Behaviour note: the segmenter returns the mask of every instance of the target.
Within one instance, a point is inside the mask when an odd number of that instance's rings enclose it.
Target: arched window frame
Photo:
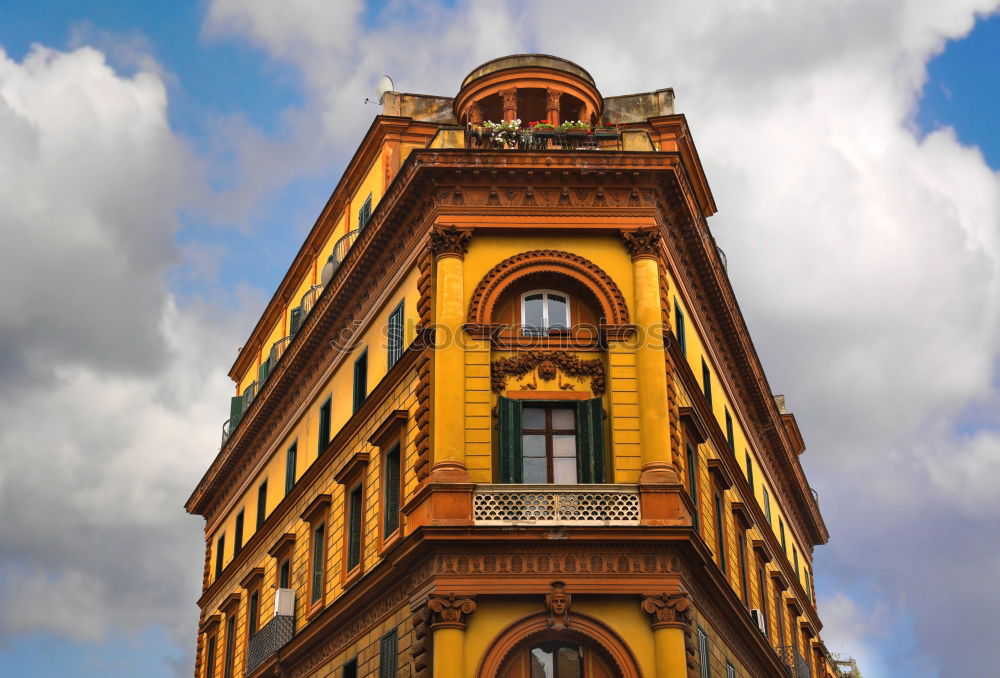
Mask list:
[[[546,336],[553,328],[549,324],[549,295],[554,295],[566,300],[566,323],[565,328],[558,328],[567,331],[572,329],[572,296],[564,291],[553,289],[532,289],[521,294],[519,299],[520,305],[520,312],[521,334],[525,336],[536,336],[529,331],[525,316],[526,308],[526,299],[530,296],[541,294],[543,298],[543,324],[541,336]]]

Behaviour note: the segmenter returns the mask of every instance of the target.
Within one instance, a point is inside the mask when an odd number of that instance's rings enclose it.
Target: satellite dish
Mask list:
[[[378,102],[382,103],[384,96],[387,92],[394,91],[394,85],[392,79],[387,75],[382,75],[379,80],[376,87],[376,93],[378,98]]]

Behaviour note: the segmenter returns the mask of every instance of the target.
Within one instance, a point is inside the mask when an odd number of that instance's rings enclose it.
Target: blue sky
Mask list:
[[[0,227],[24,244],[22,270],[9,252],[2,284],[37,289],[37,272],[55,264],[29,255],[46,244],[66,242],[59,270],[75,274],[58,296],[41,288],[47,315],[35,323],[55,336],[87,337],[90,317],[124,324],[105,345],[86,350],[34,339],[21,306],[0,306],[0,404],[26,421],[50,420],[45,403],[89,401],[88,411],[63,410],[51,428],[74,431],[74,443],[55,455],[68,470],[59,510],[100,505],[141,518],[74,518],[64,534],[9,509],[19,495],[10,483],[35,446],[28,433],[0,432],[0,506],[11,519],[0,531],[0,591],[59,591],[47,611],[25,611],[29,596],[0,599],[0,674],[24,676],[189,676],[200,568],[199,520],[183,515],[180,505],[217,448],[217,426],[225,419],[228,364],[292,259],[377,108],[363,103],[377,77],[388,70],[402,90],[450,94],[464,73],[493,55],[532,50],[564,54],[592,71],[606,95],[673,85],[697,139],[721,213],[709,223],[729,255],[731,276],[775,389],[787,389],[811,449],[802,462],[821,495],[833,541],[816,553],[816,580],[831,648],[859,655],[866,676],[949,676],[938,619],[952,615],[944,596],[977,602],[986,616],[990,599],[958,585],[924,611],[904,561],[917,538],[903,522],[917,510],[937,510],[947,539],[934,548],[979,549],[985,499],[977,481],[997,472],[996,239],[992,193],[1000,163],[1000,20],[981,6],[929,12],[918,1],[899,9],[879,2],[857,5],[859,29],[837,34],[856,19],[828,6],[812,11],[789,6],[779,19],[758,9],[671,11],[651,26],[689,20],[694,29],[655,46],[631,40],[627,23],[565,25],[565,36],[539,30],[546,8],[517,4],[389,2],[369,5],[290,2],[278,18],[262,2],[0,1],[0,98],[49,86],[67,115],[11,106],[37,129],[55,135],[104,101],[138,101],[135,117],[153,140],[129,152],[131,137],[107,137],[100,127],[70,155],[26,161],[1,149],[28,132],[6,132],[0,105],[0,168],[31,210],[0,191]],[[71,190],[58,170],[91,152],[96,174],[143,203]],[[911,486],[863,484],[875,458],[906,470],[897,481],[934,485],[917,499]],[[73,284],[123,297],[84,310],[65,301]],[[981,572],[1000,574],[1000,545],[985,544]],[[907,400],[878,421],[871,414],[889,393]],[[954,331],[929,332],[921,318],[937,312]],[[853,265],[885,273],[845,283],[843,273]],[[919,373],[933,375],[891,392],[884,383]],[[908,299],[897,304],[868,294],[874,284]],[[970,637],[982,648],[999,638],[978,626]],[[846,115],[834,114],[823,90],[835,90]],[[90,228],[109,243],[106,251],[80,235]],[[934,353],[902,349],[917,335]],[[942,479],[940,458],[954,459],[954,475]],[[949,563],[955,582],[971,577],[961,564]],[[44,65],[28,65],[39,47],[49,50]],[[108,66],[83,58],[86,46],[100,54]],[[55,64],[75,69],[65,80],[55,79]],[[846,258],[838,252],[858,241],[867,244]],[[139,473],[141,492],[120,490]],[[105,271],[77,270],[90,257]],[[72,96],[74,81],[94,98]],[[94,429],[80,423],[96,409]],[[778,255],[761,245],[785,242]],[[770,157],[748,162],[764,146]],[[855,321],[860,331],[835,335]],[[881,227],[904,213],[905,224]]]

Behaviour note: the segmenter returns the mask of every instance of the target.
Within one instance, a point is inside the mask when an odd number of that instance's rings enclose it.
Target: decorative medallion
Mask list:
[[[560,581],[556,581],[552,583],[552,590],[545,597],[546,606],[548,611],[548,626],[554,630],[564,630],[568,624],[569,612],[569,608],[572,601],[572,596],[566,592],[564,583]]]
[[[547,352],[535,351],[527,351],[510,357],[494,360],[491,364],[491,387],[494,393],[501,393],[506,390],[508,377],[521,377],[535,370],[543,380],[550,380],[556,377],[558,370],[570,377],[578,379],[589,378],[592,393],[598,397],[604,395],[606,388],[606,378],[603,364],[599,359],[585,360],[564,351]]]

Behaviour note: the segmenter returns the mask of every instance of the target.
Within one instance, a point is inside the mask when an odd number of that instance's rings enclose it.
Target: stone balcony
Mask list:
[[[634,526],[640,523],[640,498],[638,486],[606,484],[550,485],[482,485],[476,485],[473,494],[473,518],[475,525],[484,526]]]

